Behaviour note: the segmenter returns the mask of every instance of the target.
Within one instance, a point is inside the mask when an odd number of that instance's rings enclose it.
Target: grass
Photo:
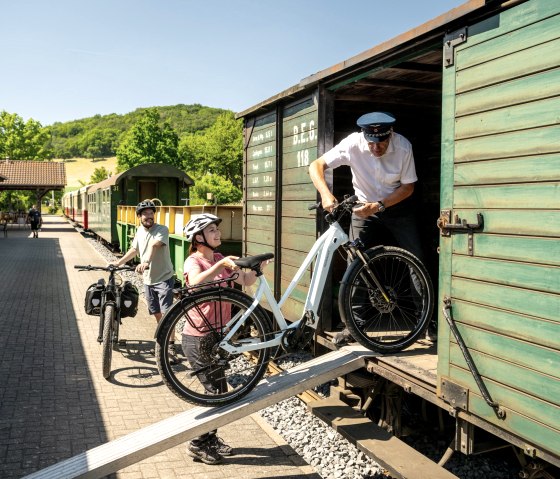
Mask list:
[[[88,158],[74,158],[65,160],[66,179],[67,183],[66,187],[70,189],[75,189],[81,187],[80,180],[86,184],[89,183],[91,177],[95,169],[103,167],[113,174],[116,174],[117,161],[116,157],[110,157],[112,158],[101,159],[93,161]],[[58,162],[63,160],[54,160]]]

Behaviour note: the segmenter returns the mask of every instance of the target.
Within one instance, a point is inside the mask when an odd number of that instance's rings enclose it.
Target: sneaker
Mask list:
[[[233,448],[225,443],[224,440],[216,435],[214,435],[206,441],[210,444],[210,446],[222,456],[230,456],[234,455]]]
[[[192,457],[196,461],[200,461],[206,464],[211,465],[219,464],[223,462],[223,456],[219,453],[211,446],[210,441],[207,441],[199,445],[193,445],[190,441],[187,447],[187,454]]]
[[[177,356],[174,345],[169,345],[168,350],[168,354],[169,364],[174,365],[178,364],[179,362],[178,356]]]
[[[336,345],[341,346],[349,343],[353,341],[354,339],[351,334],[347,328],[345,328],[340,332],[336,333],[332,340],[332,342]]]

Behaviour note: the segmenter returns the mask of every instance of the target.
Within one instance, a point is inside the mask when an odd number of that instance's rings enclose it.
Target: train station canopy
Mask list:
[[[60,162],[43,161],[21,160],[2,160],[0,163],[0,191],[9,190],[28,190],[35,191],[38,201],[49,191],[54,190],[63,190],[66,185],[66,175],[64,163]]]

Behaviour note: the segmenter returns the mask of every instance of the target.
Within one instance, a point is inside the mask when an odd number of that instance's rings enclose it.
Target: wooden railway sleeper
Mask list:
[[[457,342],[472,375],[485,401],[494,411],[499,419],[505,419],[506,415],[505,409],[492,399],[478,371],[472,357],[461,336],[452,316],[452,312],[451,299],[446,296],[444,300],[443,314]]]

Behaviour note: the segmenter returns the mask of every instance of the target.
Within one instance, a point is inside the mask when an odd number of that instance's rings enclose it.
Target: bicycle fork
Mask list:
[[[367,275],[360,271],[360,276],[364,282],[369,288],[374,289],[374,286],[370,283],[370,277],[371,279],[387,304],[391,304],[391,300],[385,289],[378,279],[374,272],[371,269],[365,256],[364,255],[362,250],[357,243],[362,241],[356,240],[351,244],[346,247],[348,251],[352,260],[356,258],[356,257],[360,259],[364,266],[364,268],[367,273]]]

